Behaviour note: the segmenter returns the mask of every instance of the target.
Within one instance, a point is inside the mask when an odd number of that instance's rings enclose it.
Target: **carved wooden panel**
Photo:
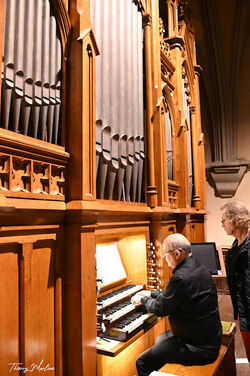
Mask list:
[[[174,209],[178,208],[178,190],[179,186],[173,182],[168,182],[168,192],[169,204],[170,208]]]
[[[24,322],[25,326],[24,331],[25,345],[24,343],[25,362],[25,366],[30,368],[32,364],[40,365],[49,368],[48,375],[55,375],[55,283],[56,279],[55,273],[55,254],[52,249],[53,245],[48,243],[37,245],[36,249],[23,250],[24,274]]]
[[[9,190],[10,172],[10,160],[9,156],[0,154],[0,188],[2,191],[6,191]]]
[[[3,376],[9,374],[10,367],[8,364],[12,362],[17,364],[19,361],[19,343],[18,339],[19,327],[19,296],[18,253],[18,246],[12,244],[8,246],[0,246],[0,271],[1,275],[0,294],[0,298],[1,302],[0,306],[0,372]]]
[[[9,373],[20,374],[31,372],[38,374],[42,371],[49,375],[62,375],[62,333],[61,318],[62,314],[61,273],[61,255],[53,239],[39,240],[35,243],[17,244],[0,244],[0,271],[1,275],[0,298],[3,303],[0,307],[0,374],[4,375]]]
[[[14,156],[2,153],[0,153],[0,191],[9,197],[23,196],[27,197],[27,195],[38,198],[44,198],[45,194],[47,198],[52,198],[58,200],[64,200],[65,188],[65,166],[62,166],[47,162],[38,161],[18,156]]]

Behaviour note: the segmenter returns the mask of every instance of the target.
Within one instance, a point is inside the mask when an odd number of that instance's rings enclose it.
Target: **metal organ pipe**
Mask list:
[[[168,110],[165,115],[166,129],[166,138],[167,156],[167,163],[168,179],[173,180],[173,155],[172,136],[172,124],[170,116],[169,109]]]
[[[23,64],[25,51],[24,48],[24,31],[25,25],[24,21],[25,17],[25,11],[26,5],[24,0],[21,0],[19,4],[18,4],[16,16],[18,18],[13,22],[16,22],[17,33],[14,29],[12,30],[14,38],[13,44],[11,47],[13,50],[14,55],[12,60],[13,64],[14,81],[13,86],[13,93],[7,93],[13,95],[13,122],[14,122],[13,126],[13,130],[18,133],[19,129],[19,121],[21,106],[22,99],[24,95],[24,73]],[[13,26],[15,27],[15,23]]]
[[[4,35],[5,41],[8,37],[9,43],[4,43],[4,55],[2,67],[3,70],[2,75],[3,80],[2,85],[5,95],[2,96],[2,111],[1,111],[3,118],[3,124],[5,129],[9,129],[8,128],[10,113],[11,98],[14,84],[14,45],[15,37],[14,39],[15,21],[15,17],[16,7],[15,0],[10,0],[5,8],[5,31]]]
[[[56,100],[55,108],[54,129],[54,143],[57,144],[58,142],[58,138],[59,122],[60,118],[61,102],[61,74],[57,74],[61,71],[62,63],[62,58],[61,43],[59,39],[57,37],[56,42],[56,61],[55,82],[55,102]]]
[[[42,83],[41,79],[42,65],[42,20],[39,16],[42,12],[43,0],[37,0],[36,2],[35,19],[37,20],[34,31],[34,43],[36,47],[34,51],[34,63],[33,67],[34,89],[34,104],[32,114],[33,132],[32,136],[37,138],[38,127],[40,108],[42,104]]]
[[[53,14],[49,0],[10,0],[6,2],[5,17],[5,31],[3,64],[2,77],[3,85],[2,98],[3,98],[1,126],[7,129],[30,136],[58,144],[58,131],[60,114],[61,94],[61,80],[60,76],[62,67],[62,46],[57,27],[56,20]]]
[[[105,1],[91,0],[91,15],[94,32],[101,54],[96,59],[96,143],[97,165],[97,197],[102,198],[132,201],[141,201],[143,181],[144,153],[143,91],[143,38],[142,15],[136,2],[132,0],[109,0]]]
[[[42,101],[43,105],[42,106],[41,123],[42,139],[45,139],[46,135],[46,123],[48,110],[49,100],[49,67],[47,63],[46,65],[46,61],[49,55],[49,40],[50,42],[49,33],[50,23],[49,16],[50,18],[49,9],[49,2],[48,0],[44,0],[43,7],[43,15],[44,19],[43,26],[43,35],[46,37],[43,39],[42,50],[42,83],[43,81],[42,90]]]
[[[34,52],[33,51],[33,44],[34,40],[33,37],[34,15],[34,5],[35,5],[33,1],[25,0],[25,11],[24,34],[24,44],[23,42],[24,52],[22,65],[23,75],[23,100],[22,102],[23,132],[26,136],[28,133],[29,120],[32,102],[33,80],[32,70],[33,68],[33,57],[30,51]],[[23,30],[20,30],[20,33],[23,33]]]

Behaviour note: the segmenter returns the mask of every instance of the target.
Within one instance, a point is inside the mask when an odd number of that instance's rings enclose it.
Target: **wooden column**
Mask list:
[[[199,173],[199,188],[200,204],[200,208],[205,209],[206,207],[206,185],[205,166],[204,143],[204,135],[202,132],[201,118],[200,103],[200,97],[199,80],[201,67],[197,65],[194,67],[195,71],[195,79],[194,83],[195,87],[195,110],[196,108],[195,115],[196,123],[197,145],[197,161]]]
[[[159,7],[158,0],[152,0],[152,31],[153,35],[152,42],[152,74],[153,84],[152,86],[153,90],[152,95],[153,111],[154,144],[154,157],[155,179],[155,184],[157,191],[157,206],[168,206],[168,181],[166,157],[166,130],[165,132],[166,124],[165,116],[166,108],[165,101],[162,90],[161,67],[161,58],[160,35],[159,12]]]
[[[200,181],[202,181],[202,176],[200,176],[199,162],[199,158],[198,147],[199,139],[197,136],[198,131],[196,127],[196,110],[195,106],[194,106],[190,108],[191,114],[192,145],[193,157],[193,171],[194,187],[194,191],[193,200],[195,209],[199,209],[201,208],[200,201],[200,194],[199,196],[200,188]]]
[[[71,155],[71,162],[69,170],[69,178],[70,182],[69,189],[69,196],[70,200],[94,200],[96,191],[95,174],[95,80],[95,57],[99,52],[94,35],[91,29],[90,14],[90,1],[83,1],[77,0],[70,2],[70,13],[72,25],[72,34],[71,49],[69,55],[69,60],[75,63],[69,65],[69,78],[68,119],[68,149]]]
[[[94,226],[82,226],[78,224],[70,224],[66,230],[66,244],[65,261],[66,275],[65,294],[66,300],[64,313],[66,329],[65,336],[65,352],[64,356],[66,372],[66,375],[75,375],[88,376],[96,374],[96,292],[95,253],[95,239]]]
[[[147,195],[148,204],[151,208],[157,206],[157,193],[155,183],[155,177],[154,154],[154,141],[153,118],[152,91],[152,35],[151,24],[152,20],[151,13],[151,5],[149,5],[149,10],[148,15],[144,16],[145,30],[145,58],[146,80],[146,105],[147,111],[146,115],[147,133],[147,140],[148,150],[147,148],[148,156],[148,184],[146,193]]]

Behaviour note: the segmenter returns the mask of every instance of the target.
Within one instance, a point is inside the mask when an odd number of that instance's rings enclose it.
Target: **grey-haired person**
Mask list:
[[[248,360],[250,363],[250,236],[249,232],[250,222],[250,213],[244,204],[240,202],[228,202],[221,207],[221,220],[222,226],[228,235],[232,235],[235,239],[230,249],[227,253],[225,262],[228,285],[231,297],[235,319],[238,319],[241,334],[245,348]]]

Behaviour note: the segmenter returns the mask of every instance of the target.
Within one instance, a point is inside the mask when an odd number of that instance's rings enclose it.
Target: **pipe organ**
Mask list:
[[[204,185],[199,182],[205,181],[204,149],[200,118],[199,89],[193,32],[186,0],[2,0],[0,10],[0,44],[2,51],[0,138],[0,268],[3,281],[0,288],[0,299],[9,303],[0,306],[0,373],[8,374],[8,363],[13,362],[28,368],[42,361],[50,368],[50,375],[113,376],[132,376],[136,374],[135,362],[138,355],[153,345],[158,335],[169,328],[168,318],[159,318],[131,305],[131,295],[142,289],[165,289],[172,272],[162,257],[162,242],[167,235],[177,232],[183,233],[190,241],[204,242],[204,224],[206,212]]]
[[[61,88],[62,48],[57,24],[49,0],[10,0],[5,3],[5,25],[2,73],[2,94],[1,127],[55,144],[60,143],[59,137],[60,129]]]
[[[172,128],[172,123],[169,110],[167,107],[166,116],[165,114],[166,130],[166,141],[167,159],[167,163],[168,179],[170,180],[174,180],[173,177],[173,156],[172,133],[173,135]]]
[[[130,201],[137,202],[145,201],[145,192],[143,179],[144,173],[145,148],[144,144],[145,136],[143,85],[143,30],[142,13],[138,3],[131,0],[127,1],[117,0],[102,2],[91,0],[91,9],[93,28],[101,54],[96,59],[96,145],[97,197],[101,199],[106,198],[112,200]]]

